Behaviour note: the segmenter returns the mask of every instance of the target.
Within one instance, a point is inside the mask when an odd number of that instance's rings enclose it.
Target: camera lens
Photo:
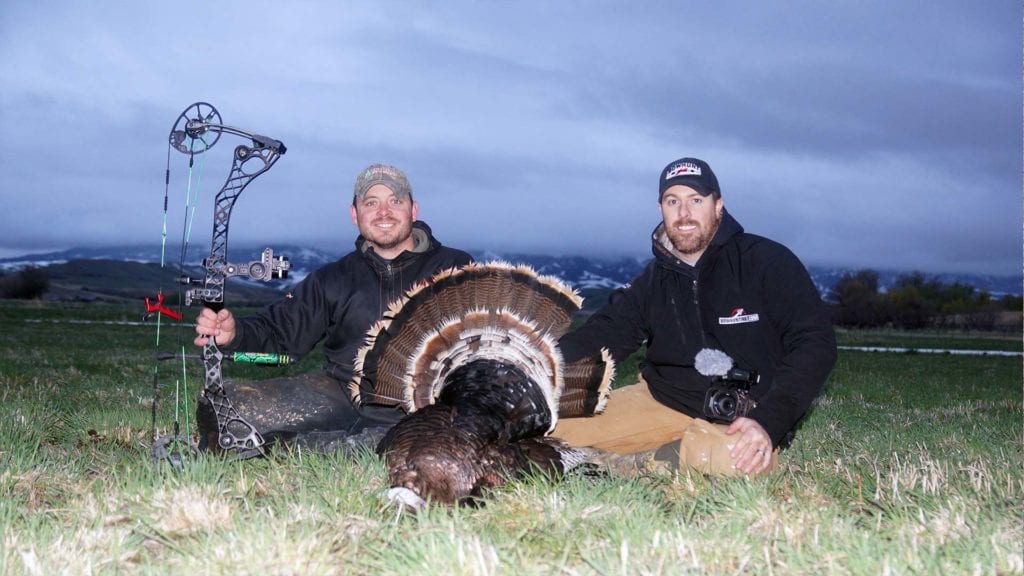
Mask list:
[[[736,407],[736,399],[730,395],[725,395],[718,401],[718,412],[724,416],[729,417],[735,413]]]
[[[724,391],[720,391],[710,396],[707,406],[711,416],[718,418],[729,420],[734,419],[737,407],[737,399],[734,395]]]

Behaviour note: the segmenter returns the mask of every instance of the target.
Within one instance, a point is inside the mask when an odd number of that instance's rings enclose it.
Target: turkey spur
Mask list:
[[[557,347],[557,338],[567,331],[573,314],[580,309],[582,298],[557,278],[539,275],[529,267],[492,262],[443,271],[427,283],[407,292],[368,333],[366,344],[359,352],[349,391],[355,403],[400,406],[408,413],[381,441],[376,450],[386,459],[392,496],[418,507],[428,500],[448,504],[461,503],[480,496],[485,489],[502,485],[507,479],[535,471],[556,476],[583,462],[586,453],[548,435],[560,417],[591,416],[604,410],[615,365],[607,352],[566,364]]]

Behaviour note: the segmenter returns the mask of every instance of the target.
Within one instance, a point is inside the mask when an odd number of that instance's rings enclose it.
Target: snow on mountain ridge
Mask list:
[[[611,289],[627,284],[645,267],[650,258],[628,257],[612,259],[577,256],[560,256],[508,253],[487,250],[470,252],[477,261],[501,260],[531,265],[539,274],[556,276],[577,289]],[[0,259],[0,272],[9,273],[28,266],[44,267],[79,259],[99,259],[149,263],[159,263],[161,257],[159,247],[109,247],[105,248],[75,248],[64,251],[36,254]],[[314,270],[339,258],[342,253],[295,245],[280,245],[274,247],[275,255],[288,257],[292,265],[286,284],[291,285],[299,282]],[[1022,294],[1022,277],[975,274],[926,274],[930,278],[936,278],[947,284],[957,282],[986,290],[995,297],[1007,294]],[[845,274],[856,272],[854,268],[819,266],[809,266],[808,270],[820,294],[827,296],[835,284]],[[264,247],[235,246],[232,251],[231,261],[238,263],[259,260]],[[892,285],[899,276],[907,274],[907,271],[878,271],[880,287],[884,290]],[[190,263],[199,263],[205,255],[206,247],[191,247],[186,259]],[[176,253],[172,256],[165,256],[166,265],[176,266],[181,256]]]

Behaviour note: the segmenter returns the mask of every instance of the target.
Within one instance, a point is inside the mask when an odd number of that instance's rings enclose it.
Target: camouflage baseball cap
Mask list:
[[[361,171],[356,180],[354,190],[354,198],[361,200],[373,185],[381,184],[387,187],[398,197],[411,196],[411,187],[405,174],[399,169],[393,166],[382,164],[374,164]]]

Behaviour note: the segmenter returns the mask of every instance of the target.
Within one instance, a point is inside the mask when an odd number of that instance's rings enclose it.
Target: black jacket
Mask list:
[[[735,367],[758,371],[761,380],[750,389],[759,405],[748,415],[766,430],[776,446],[810,407],[837,360],[835,336],[827,310],[801,261],[782,244],[748,233],[725,211],[718,230],[695,267],[684,263],[662,244],[663,226],[659,225],[653,233],[654,260],[627,286],[612,293],[607,304],[577,330],[562,337],[559,345],[568,361],[605,346],[621,362],[646,342],[647,348],[641,371],[656,401],[691,416],[702,417],[704,399],[711,380],[694,369],[695,355],[703,348],[717,348],[733,358]]]
[[[466,252],[442,246],[425,223],[414,222],[413,233],[418,245],[413,251],[406,251],[389,261],[378,256],[361,235],[355,240],[356,249],[335,262],[319,268],[299,283],[287,297],[270,305],[256,315],[238,320],[236,337],[224,351],[239,350],[280,353],[303,356],[323,339],[326,359],[325,370],[343,384],[347,384],[352,374],[354,358],[369,328],[380,319],[390,303],[419,281],[428,280],[439,271],[468,264],[472,259]]]

